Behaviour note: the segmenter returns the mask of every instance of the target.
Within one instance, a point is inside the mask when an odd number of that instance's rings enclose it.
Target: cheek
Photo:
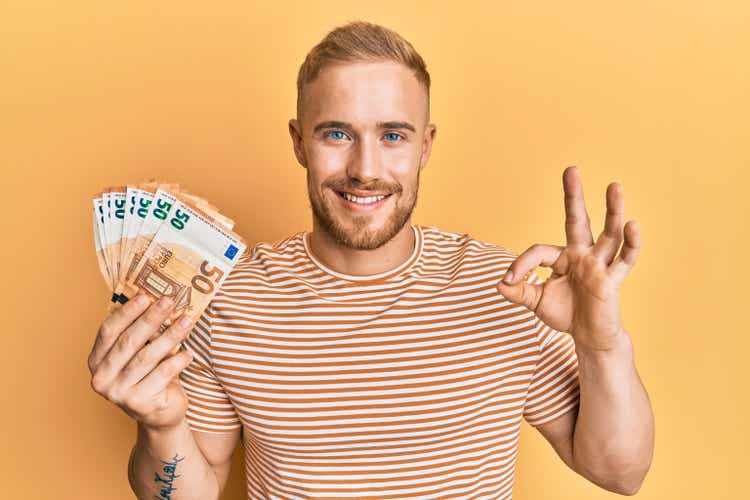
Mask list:
[[[344,156],[350,148],[349,145],[344,143],[343,141],[337,142],[332,139],[312,138],[308,145],[308,154],[313,158],[319,161],[323,161],[327,159],[335,158]]]
[[[342,148],[338,149],[334,148],[312,148],[308,154],[308,162],[307,167],[310,172],[316,179],[321,181],[335,175],[339,174],[345,167],[347,163],[347,158]]]
[[[384,148],[383,158],[392,171],[401,177],[408,176],[410,172],[416,168],[419,163],[420,151],[412,143],[401,147]]]
[[[418,177],[419,165],[418,158],[407,156],[403,155],[393,158],[388,161],[389,170],[392,175],[405,189],[417,182]]]

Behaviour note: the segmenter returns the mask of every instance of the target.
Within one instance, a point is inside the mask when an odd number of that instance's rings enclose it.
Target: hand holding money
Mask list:
[[[154,341],[145,345],[172,311],[174,303],[166,297],[152,304],[147,294],[140,294],[110,313],[100,326],[88,363],[92,375],[91,384],[94,391],[120,407],[135,420],[153,429],[165,429],[177,426],[184,417],[187,409],[187,397],[182,386],[176,378],[180,371],[190,363],[192,356],[186,349],[168,357],[171,350],[188,336],[192,323],[187,316],[183,316]]]
[[[112,294],[109,314],[100,325],[88,362],[93,390],[120,407],[132,418],[154,429],[176,426],[184,416],[188,406],[184,390],[176,377],[191,361],[193,354],[187,350],[180,351],[181,345],[246,248],[242,238],[232,232],[234,223],[206,201],[181,189],[175,184],[148,182],[140,184],[106,189],[93,198],[94,241],[100,270]]]

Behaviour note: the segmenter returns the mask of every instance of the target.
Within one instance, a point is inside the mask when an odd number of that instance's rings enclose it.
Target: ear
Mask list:
[[[425,127],[425,132],[423,141],[419,167],[420,171],[425,167],[430,156],[433,142],[435,138],[437,130],[435,123],[429,124]]]
[[[304,150],[301,126],[297,119],[290,119],[288,125],[289,131],[293,144],[293,148],[298,162],[305,168],[307,168],[306,162],[306,158]]]

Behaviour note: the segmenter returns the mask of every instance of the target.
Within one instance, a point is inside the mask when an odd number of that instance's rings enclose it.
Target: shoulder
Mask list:
[[[227,277],[219,293],[230,291],[236,287],[263,283],[267,284],[272,277],[273,271],[278,265],[285,266],[304,255],[304,248],[302,240],[304,232],[301,231],[272,242],[261,241],[247,247]]]
[[[475,273],[481,272],[485,278],[500,279],[511,265],[518,258],[519,253],[507,246],[479,239],[468,233],[457,233],[430,226],[421,226],[424,237],[423,260],[426,265],[439,266],[441,272],[447,268],[452,271],[463,270],[470,270]],[[539,284],[543,282],[536,270],[532,270],[526,277],[526,281],[532,284]]]
[[[302,239],[304,232],[301,231],[288,236],[273,242],[258,242],[253,245],[248,247],[244,253],[242,258],[237,267],[251,267],[265,260],[272,259],[282,259],[288,257],[290,253],[297,251],[304,251]]]
[[[519,255],[511,249],[500,244],[488,242],[477,238],[468,233],[457,233],[430,226],[422,226],[424,238],[424,250],[426,258],[435,257],[450,258],[460,262],[482,262],[488,265],[496,264],[503,266],[510,265]]]

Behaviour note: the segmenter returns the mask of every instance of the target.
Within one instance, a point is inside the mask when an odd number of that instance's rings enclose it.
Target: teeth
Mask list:
[[[383,195],[371,197],[358,197],[345,192],[344,191],[343,196],[348,200],[360,204],[370,204],[381,200],[386,197]]]

